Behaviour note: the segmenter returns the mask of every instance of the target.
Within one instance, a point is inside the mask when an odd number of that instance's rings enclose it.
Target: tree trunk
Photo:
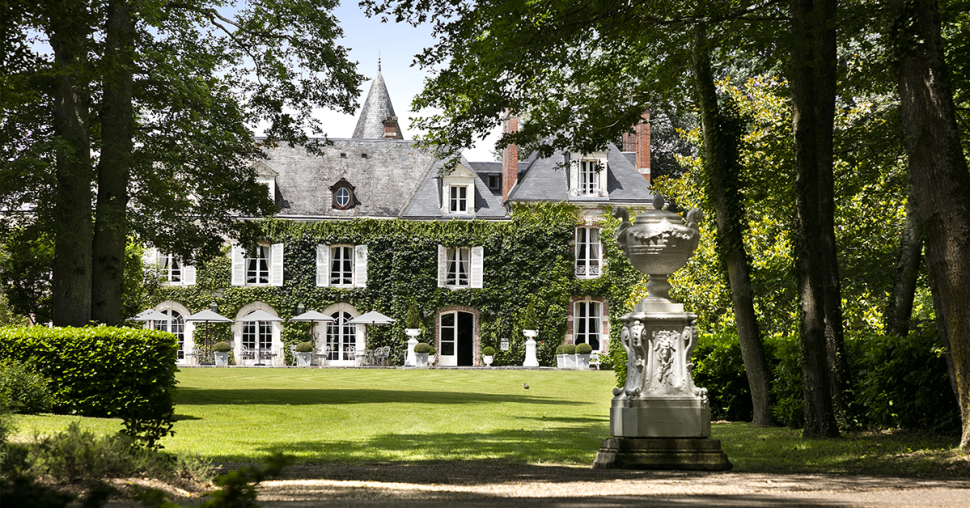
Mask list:
[[[923,246],[923,242],[920,225],[917,216],[916,203],[912,184],[910,186],[904,225],[900,237],[899,251],[894,269],[894,277],[892,289],[886,310],[885,323],[887,333],[904,337],[908,335]]]
[[[54,57],[54,83],[52,90],[54,101],[54,131],[61,141],[56,151],[55,170],[56,187],[52,215],[55,246],[53,269],[53,323],[58,326],[85,326],[90,318],[91,300],[91,188],[92,176],[88,118],[89,98],[87,59],[88,30],[85,22],[86,10],[84,2],[70,1],[65,3],[63,10],[51,14],[47,30]]]
[[[925,258],[931,280],[940,332],[948,342],[955,375],[962,420],[961,449],[970,450],[970,321],[967,317],[970,303],[970,173],[960,142],[940,31],[939,5],[935,0],[894,0],[891,4],[894,10],[893,41],[897,59],[897,73],[906,148],[909,155],[911,183],[916,197],[917,213],[925,232]]]
[[[126,210],[128,201],[127,190],[132,159],[134,119],[132,101],[133,78],[134,24],[129,7],[124,0],[112,0],[108,5],[103,76],[102,144],[101,159],[98,168],[98,190],[93,248],[92,289],[92,319],[110,325],[120,325],[124,274],[125,249],[127,240]]]
[[[753,424],[770,426],[775,424],[770,405],[769,372],[764,357],[758,325],[754,310],[747,256],[743,242],[744,212],[738,180],[740,169],[738,159],[738,139],[741,134],[736,115],[721,111],[717,101],[717,94],[706,44],[706,31],[704,25],[697,25],[693,51],[694,83],[700,109],[704,137],[706,194],[714,208],[717,227],[717,239],[719,254],[726,268],[734,309],[737,332],[753,405]]]
[[[815,22],[818,15],[813,0],[791,0],[793,42],[789,83],[791,87],[793,110],[793,133],[795,149],[795,169],[796,223],[794,237],[801,323],[802,364],[805,398],[804,405],[805,421],[804,438],[838,437],[839,433],[833,405],[830,371],[828,364],[825,313],[825,287],[828,282],[822,251],[818,246],[825,242],[822,230],[821,217],[818,133],[816,106],[821,90],[817,89],[815,38]]]
[[[850,371],[844,351],[843,318],[841,303],[841,289],[835,232],[834,167],[833,143],[837,85],[837,75],[836,0],[815,0],[813,8],[814,42],[815,106],[818,175],[819,221],[821,240],[819,244],[824,281],[824,307],[827,362],[830,375],[830,386],[837,421],[846,424],[847,404],[842,394],[848,392]]]

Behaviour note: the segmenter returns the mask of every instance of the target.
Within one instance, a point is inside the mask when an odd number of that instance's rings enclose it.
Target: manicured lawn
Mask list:
[[[306,461],[348,462],[500,459],[517,462],[589,465],[609,429],[609,405],[613,383],[613,372],[305,369],[185,369],[179,373],[175,435],[162,441],[168,451],[194,453],[213,460],[250,462],[280,451]],[[754,427],[744,423],[715,423],[712,430],[738,471],[859,473],[903,475],[958,476],[970,474],[968,456],[952,450],[956,439],[896,433],[858,433],[834,440],[804,440],[796,429]],[[58,431],[79,418],[87,428],[106,433],[120,429],[118,420],[43,415],[15,417],[21,438]]]

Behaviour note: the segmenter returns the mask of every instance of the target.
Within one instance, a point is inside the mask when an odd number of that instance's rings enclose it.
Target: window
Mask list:
[[[574,344],[586,343],[590,345],[594,351],[600,351],[600,337],[602,330],[602,303],[589,301],[582,301],[574,303]]]
[[[335,361],[339,361],[354,360],[356,344],[356,325],[348,323],[354,318],[349,312],[339,311],[330,315],[335,320],[327,323],[326,340],[328,348],[328,360]]]
[[[595,195],[599,194],[600,188],[600,172],[602,169],[597,160],[582,160],[580,164],[579,186],[579,191],[581,195]]]
[[[165,281],[172,284],[180,284],[182,281],[182,267],[178,260],[172,255],[159,253],[159,267],[161,271],[161,274]]]
[[[353,208],[355,203],[355,199],[354,195],[355,187],[342,178],[330,188],[332,192],[332,207],[341,210],[345,210]]]
[[[269,245],[258,245],[246,250],[236,243],[231,249],[232,269],[232,276],[231,285],[236,286],[255,286],[262,285],[283,286],[283,263],[284,245],[281,243]],[[186,268],[186,279],[190,273]]]
[[[270,254],[268,246],[258,246],[253,248],[248,252],[245,260],[246,272],[246,285],[268,285],[270,276]]]
[[[367,281],[367,265],[368,249],[367,245],[328,245],[318,244],[317,249],[317,275],[316,286],[321,287],[329,286],[350,288],[355,287],[366,287]]]
[[[345,187],[341,187],[337,189],[335,196],[336,203],[338,208],[343,209],[347,208],[350,203],[350,191]]]
[[[497,191],[501,190],[502,184],[501,175],[487,175],[487,185],[489,189],[493,191]]]
[[[447,269],[446,286],[468,287],[470,283],[470,248],[465,247],[459,248],[449,248],[447,251]]]
[[[170,320],[156,321],[156,329],[162,331],[170,332],[176,335],[178,344],[177,359],[184,360],[185,356],[184,348],[185,334],[184,318],[179,312],[169,309],[160,312],[169,316]]]
[[[576,230],[576,255],[575,276],[581,278],[598,278],[601,274],[602,259],[601,255],[602,251],[599,239],[599,228],[578,227]]]
[[[271,351],[272,347],[272,323],[267,321],[244,322],[242,332],[242,346],[244,350],[260,353],[267,353]]]
[[[467,212],[467,198],[468,186],[451,185],[450,190],[450,202],[449,211],[453,213],[463,213]]]
[[[444,287],[452,289],[483,288],[484,247],[446,247],[438,245],[438,287]]]
[[[331,246],[330,286],[354,286],[353,270],[354,266],[353,253],[353,246]]]

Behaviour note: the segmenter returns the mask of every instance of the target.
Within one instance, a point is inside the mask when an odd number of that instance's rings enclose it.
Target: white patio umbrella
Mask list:
[[[336,320],[332,317],[313,310],[310,310],[302,313],[289,319],[290,322],[310,322],[310,328],[309,332],[311,345],[313,342],[313,323],[318,322],[332,322]],[[302,310],[303,307],[301,303],[298,310]]]
[[[168,321],[171,317],[168,315],[150,308],[142,312],[129,319],[135,321],[146,322],[153,323],[150,325],[153,330],[155,327],[154,322],[161,321]]]
[[[218,314],[214,311],[210,309],[205,309],[205,310],[191,315],[185,318],[185,321],[190,322],[217,323],[231,323],[232,320]],[[206,328],[206,335],[203,353],[207,357],[210,351],[209,352],[210,331],[208,325]],[[200,363],[203,363],[202,360],[207,360],[207,358],[200,359]]]
[[[258,309],[237,320],[237,322],[247,323],[248,322],[282,322],[281,318],[272,315],[260,309]],[[257,361],[256,366],[261,366],[266,365],[262,363],[261,347],[262,343],[257,338]]]
[[[380,313],[375,310],[370,311],[349,321],[350,324],[361,324],[365,325],[365,331],[366,329],[366,325],[384,325],[396,322],[396,320]],[[366,336],[369,340],[369,330]],[[365,339],[365,350],[366,348],[366,342],[370,341]]]

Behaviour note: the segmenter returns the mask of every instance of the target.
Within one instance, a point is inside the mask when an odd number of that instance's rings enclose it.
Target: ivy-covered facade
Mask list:
[[[559,153],[550,158],[519,161],[513,145],[504,163],[472,163],[462,158],[452,171],[441,171],[445,164],[403,138],[379,72],[361,114],[357,132],[384,132],[385,137],[336,140],[319,155],[296,148],[272,147],[256,168],[281,211],[273,218],[251,219],[260,229],[260,240],[249,246],[228,241],[224,256],[191,267],[150,249],[149,259],[167,283],[155,308],[173,318],[159,324],[180,336],[180,363],[200,363],[215,340],[231,343],[233,363],[290,364],[293,344],[312,340],[318,365],[354,366],[356,353],[389,345],[391,364],[403,364],[407,350],[404,320],[413,301],[422,317],[420,340],[436,347],[438,366],[481,366],[481,349],[490,345],[498,351],[493,365],[522,365],[526,351],[520,316],[531,303],[538,317],[538,358],[542,365],[555,365],[555,348],[564,343],[588,343],[606,358],[618,343],[618,317],[639,276],[617,249],[612,232],[619,222],[610,215],[615,206],[645,208],[652,199],[636,150],[611,149],[597,154]],[[230,324],[187,323],[184,318],[214,304],[218,313],[236,321]],[[390,325],[355,326],[348,321],[374,309],[398,321]],[[335,320],[327,323],[301,323],[288,321],[303,310],[315,310]],[[275,318],[252,322],[239,321],[258,310]]]

